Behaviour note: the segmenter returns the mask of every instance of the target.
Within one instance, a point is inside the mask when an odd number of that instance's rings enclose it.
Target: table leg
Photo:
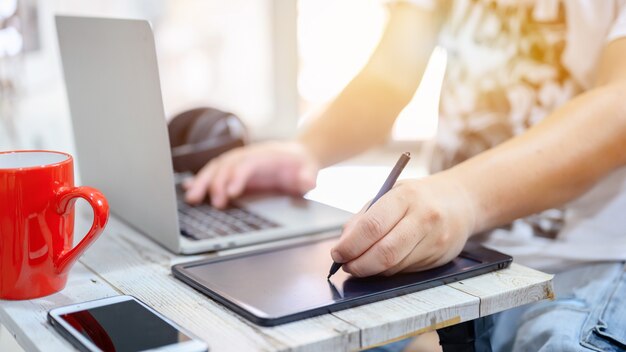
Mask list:
[[[442,348],[443,352],[492,352],[490,341],[490,335],[493,328],[493,318],[488,316],[465,322],[441,329],[437,330]]]

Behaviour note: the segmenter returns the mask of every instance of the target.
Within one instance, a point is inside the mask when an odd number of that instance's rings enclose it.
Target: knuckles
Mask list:
[[[399,255],[397,249],[393,246],[381,241],[377,246],[378,253],[383,266],[384,270],[391,268],[399,262]]]
[[[428,207],[423,210],[423,211],[421,215],[421,221],[430,226],[438,227],[442,222],[443,218],[443,214],[442,214],[441,210],[434,207]]]
[[[452,237],[449,232],[445,231],[443,231],[437,237],[434,244],[435,248],[439,250],[444,250],[450,247],[450,246],[452,242]]]
[[[381,236],[379,236],[382,231],[383,227],[381,220],[374,216],[365,216],[360,219],[360,223],[364,236],[368,236],[369,240],[376,240]]]
[[[348,246],[343,246],[341,247],[337,247],[336,250],[337,254],[342,258],[342,261],[346,262],[358,257],[359,253],[352,247]]]
[[[365,275],[363,273],[361,268],[353,263],[349,263],[343,267],[346,272],[356,277],[364,277]]]
[[[398,193],[400,198],[408,200],[409,202],[413,202],[422,197],[423,193],[419,182],[407,180],[402,180],[397,183],[396,187],[399,191]]]
[[[393,267],[386,270],[379,274],[382,276],[387,277],[388,277],[392,276],[396,274],[401,271],[402,271],[403,268],[401,267],[395,266],[397,267]]]

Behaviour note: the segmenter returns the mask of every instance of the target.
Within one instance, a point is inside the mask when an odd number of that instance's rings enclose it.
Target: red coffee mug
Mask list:
[[[71,155],[58,151],[26,151],[0,152],[0,299],[28,299],[45,296],[61,290],[65,287],[69,270],[79,257],[95,240],[102,232],[108,219],[109,209],[106,199],[98,190],[90,187],[74,187],[73,160]],[[78,197],[85,199],[92,207],[94,212],[93,223],[90,230],[77,246],[73,248],[74,204]]]

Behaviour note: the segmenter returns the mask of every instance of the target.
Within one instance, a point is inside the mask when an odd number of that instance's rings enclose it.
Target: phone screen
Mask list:
[[[191,340],[191,338],[178,330],[144,307],[135,301],[130,300],[103,306],[97,307],[61,315],[60,318],[64,320],[79,333],[105,352],[113,352],[136,351],[157,348]]]

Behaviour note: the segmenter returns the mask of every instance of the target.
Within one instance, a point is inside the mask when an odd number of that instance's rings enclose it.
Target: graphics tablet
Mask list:
[[[355,278],[340,270],[328,282],[326,278],[331,263],[330,250],[337,240],[333,238],[316,242],[269,249],[239,255],[206,259],[172,266],[174,276],[251,321],[262,326],[272,326],[374,302],[472,277],[509,266],[512,260],[510,256],[488,249],[476,244],[468,243],[459,257],[441,267],[422,272],[399,274],[389,277],[377,276],[366,278]]]

